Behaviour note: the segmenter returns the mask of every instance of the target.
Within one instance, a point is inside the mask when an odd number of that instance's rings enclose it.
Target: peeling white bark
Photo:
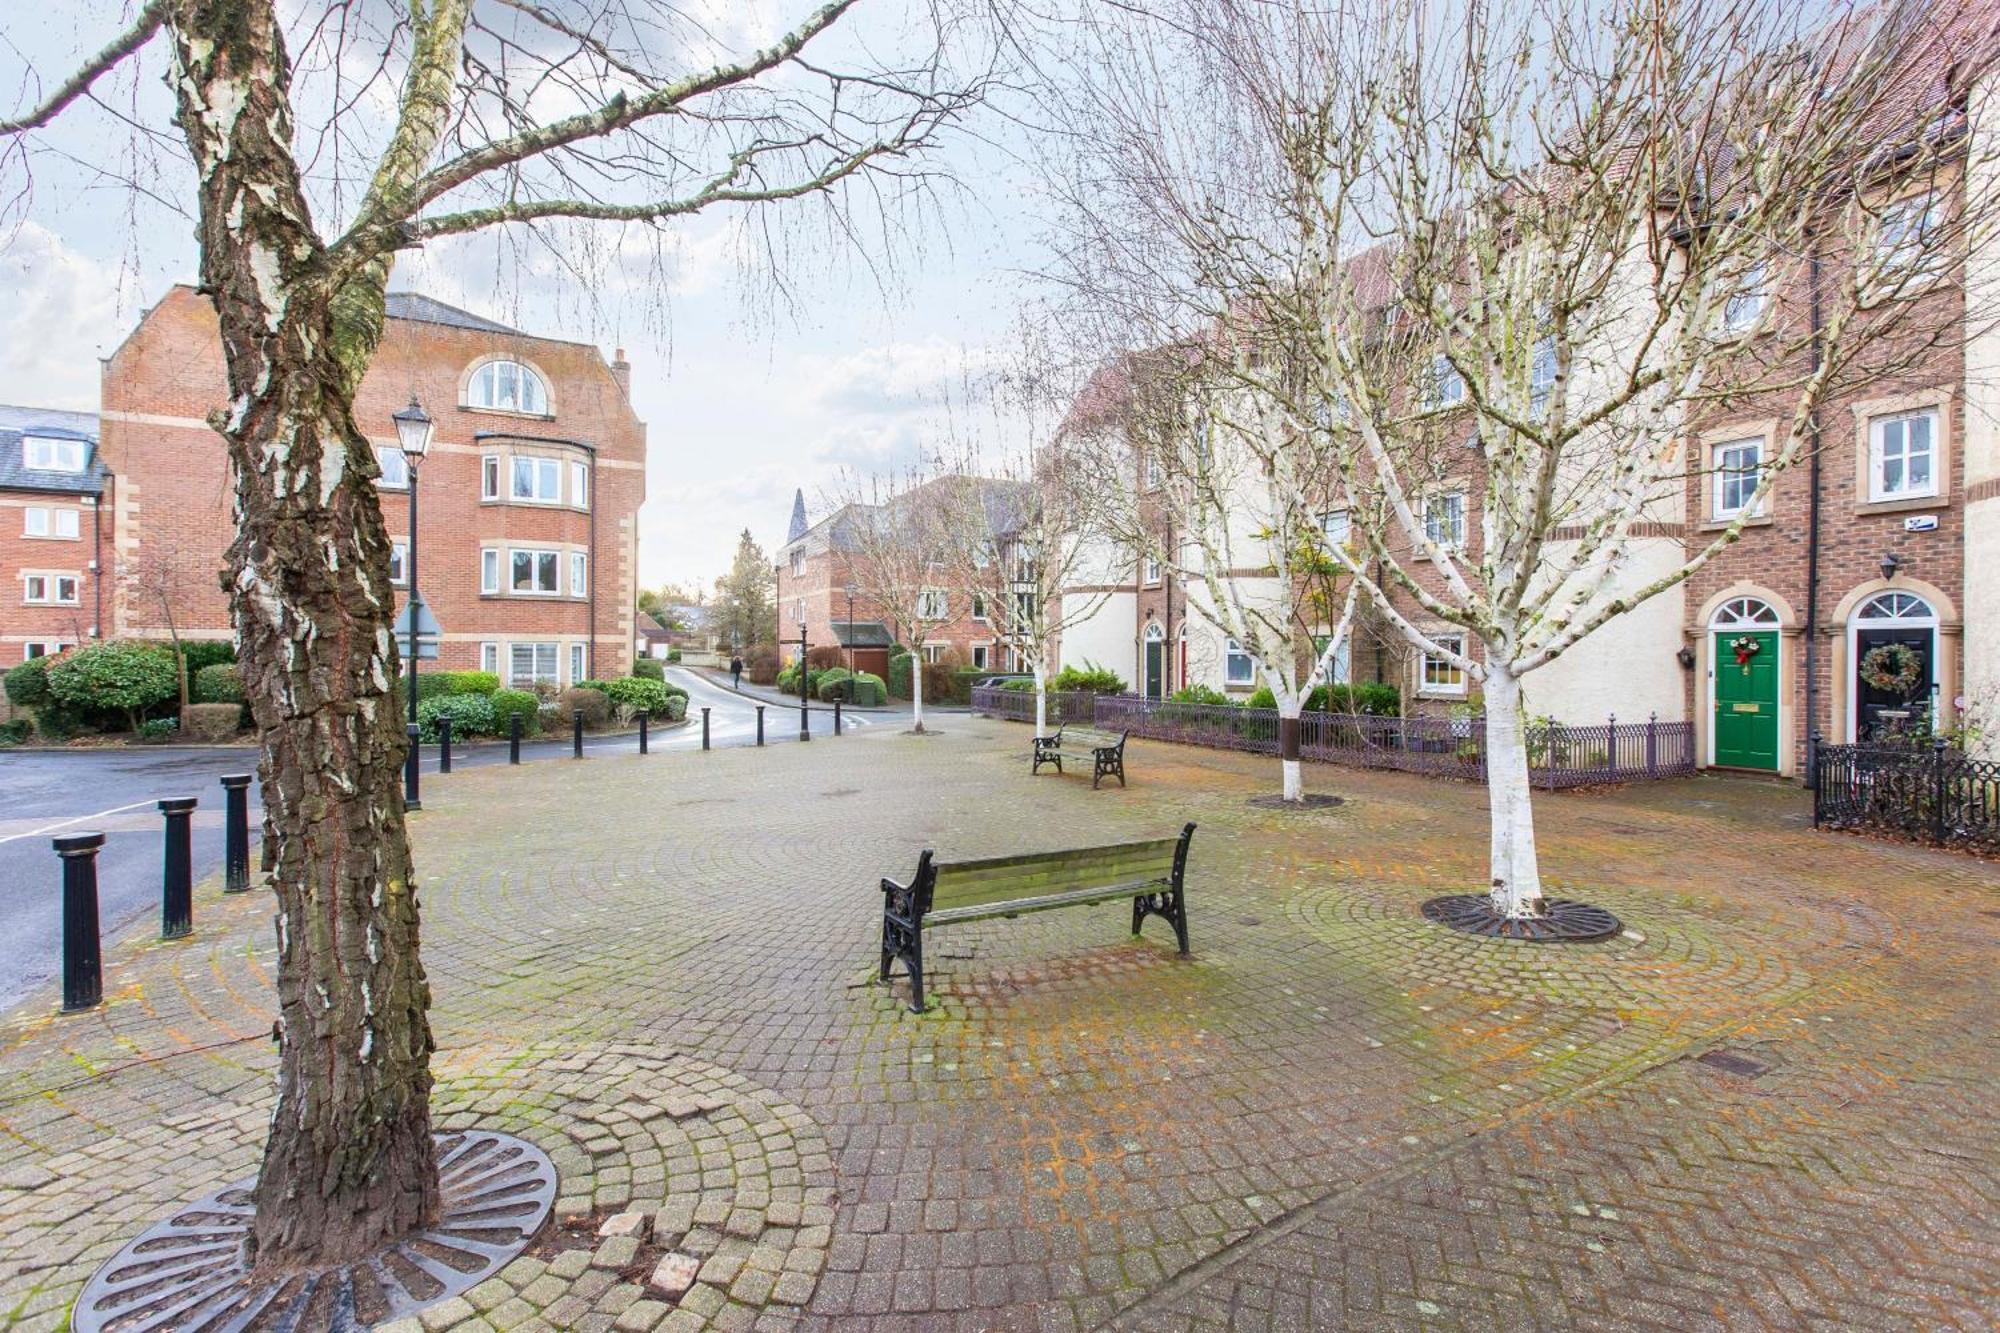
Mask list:
[[[1485,681],[1487,782],[1490,820],[1490,891],[1495,911],[1513,919],[1538,915],[1542,910],[1542,892],[1531,803],[1527,742],[1520,680],[1505,666],[1488,662]]]

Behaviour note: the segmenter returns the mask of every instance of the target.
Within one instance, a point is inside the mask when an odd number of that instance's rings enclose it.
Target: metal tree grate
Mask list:
[[[1423,903],[1421,911],[1427,919],[1460,931],[1487,937],[1549,943],[1576,943],[1602,940],[1618,934],[1623,928],[1619,919],[1606,909],[1572,899],[1546,899],[1544,913],[1528,918],[1511,918],[1495,911],[1489,894],[1461,894],[1435,898]]]
[[[307,1330],[357,1330],[410,1314],[476,1286],[522,1252],[548,1219],[556,1193],[557,1175],[549,1156],[521,1138],[487,1131],[459,1131],[436,1136],[443,1212],[436,1226],[390,1243],[360,1262],[319,1272],[252,1277],[246,1262],[246,1242],[253,1215],[252,1179],[223,1188],[149,1228],[97,1271],[80,1294],[71,1319],[76,1333],[225,1333],[303,1333]]]
[[[1342,797],[1320,793],[1310,793],[1293,802],[1282,797],[1266,794],[1248,798],[1246,804],[1253,808],[1282,811],[1302,811],[1328,809],[1343,805],[1346,801]]]

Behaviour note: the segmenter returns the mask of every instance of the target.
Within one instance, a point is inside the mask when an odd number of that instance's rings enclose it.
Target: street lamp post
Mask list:
[[[800,742],[810,741],[809,716],[810,674],[807,661],[808,645],[805,621],[801,619],[799,623],[799,678],[801,702],[800,707]]]
[[[417,606],[418,497],[417,493],[419,466],[430,445],[434,424],[413,393],[409,406],[393,415],[400,448],[406,462],[409,521],[408,547],[405,558],[410,630],[408,638],[407,725],[408,747],[405,775],[406,809],[421,809],[419,782],[418,663],[419,650]]]
[[[847,640],[847,668],[851,676],[854,672],[853,615],[853,606],[857,589],[855,583],[849,582],[844,586],[847,602],[846,636]]]

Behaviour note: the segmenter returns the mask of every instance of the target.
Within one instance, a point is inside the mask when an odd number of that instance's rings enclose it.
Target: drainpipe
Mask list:
[[[104,501],[104,487],[100,489],[93,505],[93,550],[92,575],[94,608],[92,638],[98,641],[102,641],[103,593],[104,573],[102,561],[102,517]],[[115,483],[115,478],[107,469],[105,481]]]
[[[1166,632],[1162,647],[1162,699],[1171,695],[1177,686],[1173,667],[1178,654],[1173,622],[1173,600],[1175,582],[1171,566],[1163,560],[1164,627]],[[1170,521],[1166,529],[1166,551],[1173,551],[1173,528]],[[1184,686],[1184,681],[1177,684]]]
[[[588,614],[586,637],[586,665],[589,679],[598,679],[595,667],[595,630],[598,602],[597,533],[596,514],[600,498],[596,471],[597,455],[592,449],[587,456],[588,497],[588,548],[586,553]]]
[[[1819,648],[1818,597],[1821,535],[1822,470],[1822,432],[1819,412],[1815,409],[1808,421],[1809,475],[1807,574],[1805,626],[1805,671],[1806,785],[1816,790],[1816,746],[1813,739],[1817,731],[1818,694],[1817,679]],[[1820,282],[1821,255],[1816,235],[1809,261],[1809,303],[1811,327],[1811,368],[1817,373],[1823,360],[1822,316]]]

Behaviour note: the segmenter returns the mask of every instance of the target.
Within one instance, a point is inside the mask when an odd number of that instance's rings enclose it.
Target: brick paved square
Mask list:
[[[1337,810],[1292,816],[1246,806],[1276,779],[1268,760],[1133,742],[1129,791],[1027,775],[1024,728],[954,716],[942,737],[859,734],[835,743],[464,771],[429,786],[415,832],[436,1014],[439,1119],[519,1132],[551,1152],[579,1232],[422,1320],[424,1326],[958,1329],[1992,1328],[2000,1319],[2000,1157],[1994,1058],[2000,883],[1991,864],[1811,832],[1796,791],[1716,778],[1540,800],[1544,859],[1555,890],[1613,907],[1629,931],[1603,944],[1556,949],[1474,941],[1421,920],[1423,898],[1478,885],[1485,842],[1481,791],[1395,775],[1309,769],[1309,786],[1350,798]],[[97,1263],[173,1205],[254,1171],[269,1101],[272,943],[266,903],[200,892],[194,941],[109,948],[103,1009],[59,1020],[42,994],[0,1027],[0,1323],[53,1325]],[[930,940],[934,1011],[919,1018],[873,979],[882,875],[906,877],[925,845],[961,857],[1165,834],[1197,821],[1189,884],[1193,958],[1179,960],[1161,922],[1136,941],[1120,904],[966,926]],[[670,1252],[686,1290],[652,1276]]]

